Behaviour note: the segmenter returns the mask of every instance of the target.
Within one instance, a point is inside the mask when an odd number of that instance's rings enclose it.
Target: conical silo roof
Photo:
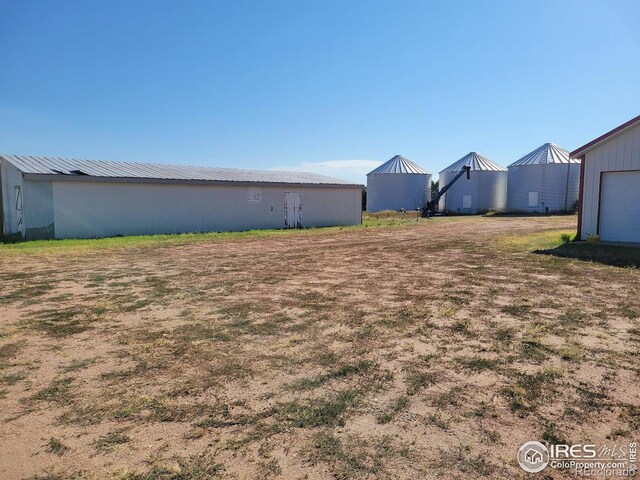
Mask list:
[[[569,152],[563,148],[553,143],[546,143],[509,165],[508,167],[530,165],[555,164],[580,163],[578,159],[569,159]]]
[[[428,171],[415,163],[400,155],[396,155],[389,160],[367,174],[367,175],[380,174],[430,174]]]
[[[505,168],[491,160],[475,152],[471,152],[438,173],[453,172],[460,172],[464,166],[470,166],[472,171],[506,171],[506,168]]]

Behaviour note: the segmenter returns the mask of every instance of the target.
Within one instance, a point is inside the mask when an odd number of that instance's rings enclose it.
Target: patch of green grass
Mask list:
[[[46,472],[42,474],[37,474],[28,478],[28,480],[72,480],[76,478],[81,478],[81,477],[69,475],[65,473],[65,474],[59,472],[49,471],[51,472]]]
[[[457,320],[452,323],[450,327],[453,332],[456,333],[468,333],[470,328],[471,323],[469,319],[465,319],[461,320]]]
[[[562,233],[560,236],[560,240],[562,243],[563,244],[567,244],[572,241],[575,237],[575,235],[572,235],[568,233]]]
[[[571,235],[575,233],[574,231],[560,230],[550,230],[546,231],[529,234],[509,235],[502,235],[498,237],[498,244],[505,249],[515,251],[525,251],[530,252],[536,250],[556,248],[563,243],[562,235]]]
[[[65,378],[60,378],[53,381],[46,387],[40,390],[31,396],[29,400],[51,402],[60,405],[66,405],[71,404],[75,396],[73,393],[73,378],[69,377],[63,377]]]
[[[371,368],[373,364],[370,361],[363,360],[350,364],[346,364],[325,374],[310,378],[303,379],[293,384],[292,387],[295,390],[308,390],[317,388],[335,379],[345,378],[349,376],[367,373]]]
[[[332,478],[340,480],[347,480],[361,478],[395,478],[388,469],[393,459],[409,457],[410,453],[407,448],[397,448],[393,443],[391,437],[386,435],[371,440],[353,435],[346,435],[343,439],[327,431],[319,433],[315,436],[312,447],[308,449],[308,456],[313,464],[324,462],[332,472]]]
[[[502,312],[515,317],[526,317],[530,314],[531,310],[531,306],[523,303],[517,303],[519,304],[514,304],[502,306],[501,309]]]
[[[62,338],[81,333],[92,328],[92,323],[98,319],[88,315],[84,308],[73,306],[75,307],[46,309],[42,309],[33,314],[33,317],[26,321],[26,325],[30,328],[44,332],[49,335],[56,338]]]
[[[302,403],[296,402],[292,402],[281,404],[276,408],[276,415],[279,421],[291,426],[301,428],[312,428],[324,426],[340,426],[344,425],[345,419],[345,415],[348,409],[354,407],[358,401],[358,397],[356,392],[352,390],[345,390],[328,399],[324,398],[306,401]]]
[[[39,240],[4,243],[0,242],[0,255],[31,254],[43,254],[44,255],[78,253],[114,249],[157,248],[166,246],[185,245],[197,243],[210,243],[245,239],[315,235],[325,233],[381,227],[391,227],[416,223],[415,217],[408,214],[403,218],[395,211],[393,215],[382,218],[363,214],[363,224],[358,225],[334,227],[321,227],[300,229],[277,229],[251,230],[236,232],[221,232],[126,236],[91,239]],[[448,223],[458,219],[443,219]],[[457,221],[465,221],[464,217]],[[427,220],[419,219],[423,223]]]
[[[561,359],[566,361],[575,362],[580,361],[584,356],[584,349],[582,346],[575,344],[571,344],[557,349],[557,352]]]
[[[227,333],[219,326],[208,323],[189,323],[177,327],[163,335],[167,338],[171,338],[175,341],[179,341],[191,343],[227,341],[230,339],[230,335]]]
[[[579,381],[576,391],[578,394],[578,406],[580,406],[583,412],[591,413],[593,412],[597,412],[603,409],[607,409],[612,407],[611,399],[605,384],[598,385],[590,384],[586,382]]]
[[[475,372],[479,372],[487,370],[494,370],[500,365],[500,361],[494,359],[490,359],[479,357],[472,357],[468,358],[461,358],[457,359],[457,363],[466,369]]]
[[[470,477],[476,478],[479,477],[487,477],[491,478],[497,469],[496,465],[490,463],[491,454],[487,452],[475,454],[470,445],[459,445],[449,449],[440,449],[440,453],[433,466],[439,469],[446,469],[448,472],[453,467]]]
[[[565,434],[553,423],[546,423],[541,437],[543,441],[547,442],[549,444],[567,444],[568,442]]]
[[[0,384],[9,385],[13,385],[17,383],[19,381],[24,379],[26,374],[22,373],[15,373],[13,374],[8,374],[0,376]]]
[[[184,422],[191,421],[204,415],[211,410],[211,406],[202,402],[188,402],[182,401],[166,396],[144,396],[134,396],[123,398],[118,402],[110,406],[102,412],[102,415],[107,415],[116,420],[135,420],[149,422]]]
[[[631,431],[627,429],[617,428],[613,428],[609,434],[607,434],[606,438],[610,440],[614,440],[615,441],[622,437],[623,438],[629,437],[633,436]]]
[[[116,430],[98,438],[93,444],[97,452],[102,453],[113,451],[118,445],[129,443],[131,441],[130,437],[123,433],[123,430]]]
[[[108,412],[105,406],[96,402],[93,402],[86,405],[73,404],[71,408],[66,411],[59,417],[59,421],[61,424],[68,425],[89,426],[98,424],[104,420]],[[113,418],[117,418],[114,413]]]
[[[412,366],[407,369],[406,375],[407,395],[416,395],[420,390],[436,383],[437,379],[437,374],[434,372],[422,370],[420,367]]]
[[[410,405],[410,400],[408,396],[403,395],[397,398],[394,402],[389,412],[381,413],[377,418],[378,423],[385,424],[391,422],[396,414],[406,409]]]
[[[20,342],[7,343],[1,346],[0,347],[0,369],[6,368],[10,363],[9,361],[14,359],[19,353],[24,346],[26,342],[22,341],[18,341]]]
[[[358,474],[368,470],[363,457],[355,453],[349,448],[345,449],[341,440],[335,435],[328,433],[321,433],[316,436],[314,443],[314,449],[311,456],[313,462],[323,461],[333,466],[339,466],[340,473],[335,478],[344,479],[352,478]]]
[[[550,369],[546,369],[534,374],[515,372],[516,381],[513,384],[505,386],[502,390],[503,395],[507,398],[510,407],[512,411],[520,416],[525,416],[536,410],[539,405],[552,396],[555,392],[555,380],[561,376],[557,370]]]
[[[640,430],[640,406],[630,404],[626,404],[622,406],[620,416],[622,420],[627,422],[630,428],[634,431]]]
[[[271,459],[259,463],[259,468],[260,472],[259,474],[259,478],[266,479],[280,476],[282,473],[282,469],[280,466],[277,458],[271,458]]]
[[[589,323],[589,317],[578,308],[569,308],[564,311],[558,318],[558,323],[562,328],[572,330],[582,327]]]
[[[510,343],[515,337],[516,332],[514,328],[508,327],[500,327],[494,332],[493,337],[496,341],[504,343]]]
[[[159,460],[151,463],[150,468],[144,472],[127,472],[116,477],[117,480],[214,480],[222,477],[224,470],[223,465],[217,462],[214,455],[207,451],[205,451],[200,454],[185,458],[181,457],[177,457],[177,467],[172,467],[164,465]]]
[[[553,350],[538,339],[534,338],[529,338],[531,339],[522,340],[520,348],[520,354],[521,358],[531,360],[539,361],[543,361],[549,358],[549,354],[553,352]]]
[[[25,284],[16,286],[11,289],[7,288],[0,292],[0,304],[4,304],[18,302],[22,301],[31,304],[37,302],[39,298],[45,295],[55,288],[51,282],[46,281],[42,282],[32,280]]]
[[[461,386],[453,386],[448,390],[440,394],[434,398],[433,402],[434,406],[442,409],[460,406],[465,397],[465,388]]]
[[[74,372],[85,369],[93,364],[97,361],[97,358],[91,358],[87,359],[79,360],[74,360],[67,365],[61,368],[63,372],[68,373]]]
[[[47,452],[57,454],[55,455],[62,456],[70,448],[65,445],[58,439],[52,436],[47,443],[46,450]]]

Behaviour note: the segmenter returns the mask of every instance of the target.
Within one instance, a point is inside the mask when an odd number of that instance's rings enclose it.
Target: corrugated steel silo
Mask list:
[[[507,169],[476,152],[471,152],[439,173],[439,188],[443,188],[458,173],[466,166],[470,167],[470,179],[463,176],[457,180],[447,192],[439,200],[439,210],[457,213],[481,213],[489,210],[502,211],[506,209],[507,197]]]
[[[387,210],[412,210],[418,208],[422,208],[431,197],[431,175],[428,171],[411,161],[400,155],[397,155],[367,174],[367,211],[372,212]]]
[[[569,152],[563,148],[552,143],[546,143],[510,165],[508,169],[508,192],[507,207],[509,211],[518,212],[537,212],[541,213],[571,211],[575,208],[579,193],[580,161],[575,159],[569,159]]]

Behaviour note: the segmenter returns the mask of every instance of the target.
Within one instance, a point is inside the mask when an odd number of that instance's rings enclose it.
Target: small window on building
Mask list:
[[[528,195],[528,206],[531,207],[538,207],[539,205],[539,193],[537,192],[529,192]]]
[[[259,187],[249,187],[248,192],[248,201],[252,203],[257,203],[261,202],[261,188]]]
[[[470,195],[463,195],[463,208],[466,209],[470,209],[472,205],[472,196]]]

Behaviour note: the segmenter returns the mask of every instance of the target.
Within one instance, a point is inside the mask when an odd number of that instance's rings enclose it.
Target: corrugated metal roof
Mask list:
[[[244,182],[267,183],[318,184],[353,185],[353,182],[314,173],[285,171],[251,170],[198,166],[176,165],[94,160],[86,160],[46,157],[14,155],[0,155],[4,159],[11,163],[24,173],[66,176],[67,175],[87,175],[95,177],[200,181]]]
[[[487,158],[475,152],[471,152],[438,173],[453,172],[460,172],[464,166],[470,166],[472,171],[506,171],[507,169]]]
[[[579,160],[569,159],[569,152],[563,148],[552,143],[546,143],[509,165],[509,167],[517,166],[546,164],[579,163]]]
[[[398,173],[399,174],[430,174],[428,171],[415,163],[400,155],[396,155],[389,160],[367,174],[367,175],[378,174]]]

